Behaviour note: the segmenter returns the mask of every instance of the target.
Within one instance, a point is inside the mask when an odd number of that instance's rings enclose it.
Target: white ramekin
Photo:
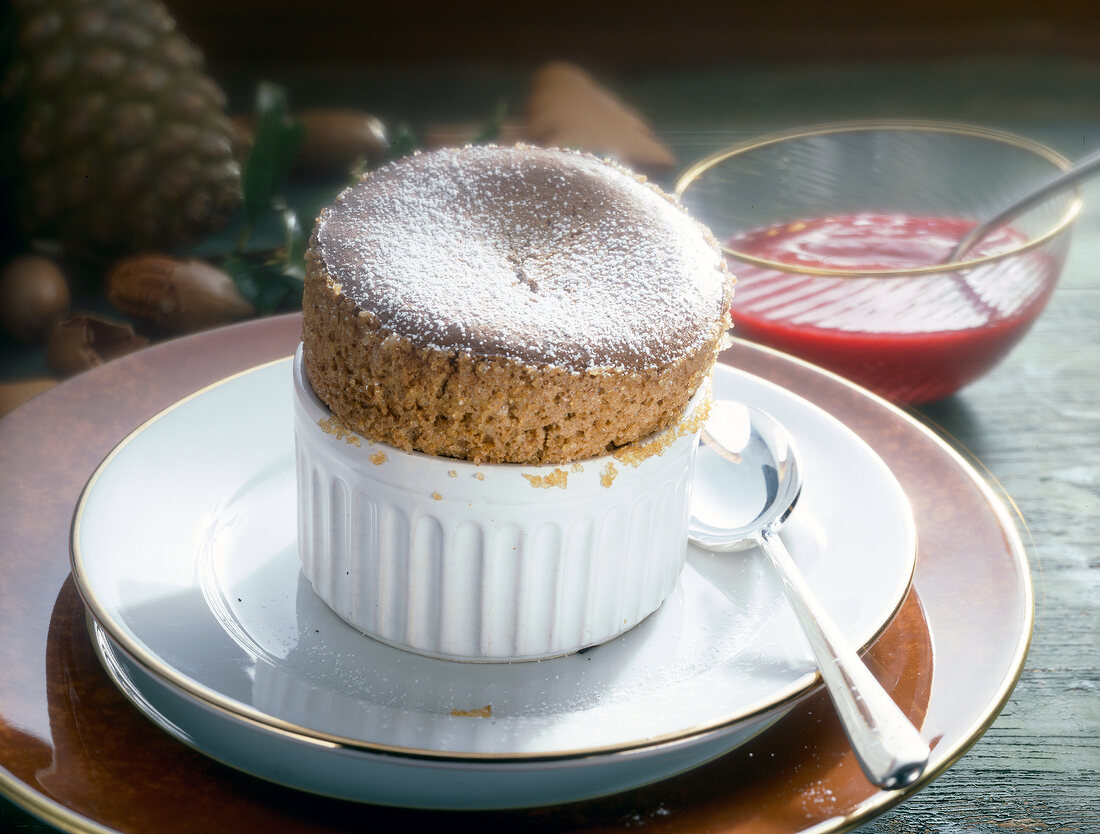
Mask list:
[[[314,394],[304,374],[300,345],[294,360],[294,415],[298,493],[298,538],[303,570],[319,597],[342,618],[367,635],[394,646],[438,658],[471,661],[533,660],[566,654],[607,641],[632,627],[656,610],[675,585],[685,561],[690,488],[697,436],[709,409],[709,384],[696,393],[678,423],[665,431],[606,456],[564,465],[479,464],[399,450],[364,438],[346,429]]]

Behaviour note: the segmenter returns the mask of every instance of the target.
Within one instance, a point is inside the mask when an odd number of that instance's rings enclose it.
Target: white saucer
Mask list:
[[[73,572],[92,619],[97,652],[116,684],[150,718],[184,742],[237,768],[298,788],[361,801],[432,808],[496,808],[551,804],[614,792],[673,775],[726,752],[777,720],[818,681],[811,654],[768,566],[755,550],[721,557],[692,550],[679,586],[659,610],[634,630],[596,649],[548,661],[493,665],[453,663],[409,654],[363,637],[320,602],[300,572],[296,547],[290,359],[256,368],[197,393],[150,421],[121,443],[91,478],[73,521]],[[856,435],[822,411],[777,386],[727,367],[716,369],[715,396],[743,399],[771,412],[788,426],[805,457],[806,487],[784,535],[793,555],[852,645],[865,646],[886,626],[908,589],[915,562],[915,532],[908,500],[887,467]]]

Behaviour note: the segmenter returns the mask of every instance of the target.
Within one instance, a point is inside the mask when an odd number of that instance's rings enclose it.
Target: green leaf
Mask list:
[[[477,133],[471,140],[472,144],[490,143],[499,138],[502,127],[508,111],[506,100],[500,100],[493,112],[482,124]]]
[[[302,279],[286,273],[283,260],[267,261],[254,261],[238,256],[232,256],[221,263],[221,267],[231,276],[238,290],[256,309],[262,315],[267,315],[281,308],[300,306],[303,283]]]
[[[419,145],[418,140],[407,123],[400,123],[396,127],[391,137],[388,158],[392,160],[409,155],[417,149]]]
[[[305,127],[290,116],[285,91],[270,82],[261,82],[257,90],[255,127],[252,147],[245,164],[242,181],[244,208],[246,225],[250,228],[272,208],[273,201],[285,183],[298,150],[305,136]]]
[[[298,219],[297,213],[289,208],[284,208],[281,213],[281,217],[284,233],[284,272],[301,280],[305,278],[305,254],[308,243],[307,238]]]

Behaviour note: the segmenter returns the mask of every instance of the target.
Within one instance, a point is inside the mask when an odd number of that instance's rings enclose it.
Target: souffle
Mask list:
[[[471,146],[412,155],[378,169],[342,193],[320,216],[309,246],[304,294],[303,363],[310,387],[345,427],[365,437],[400,449],[482,463],[558,464],[596,457],[660,431],[676,420],[709,373],[726,338],[734,284],[715,239],[671,197],[615,163],[578,152],[527,147]]]

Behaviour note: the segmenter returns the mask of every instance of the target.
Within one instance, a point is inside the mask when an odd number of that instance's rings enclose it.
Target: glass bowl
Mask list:
[[[919,404],[944,398],[991,370],[1025,334],[1048,301],[1066,260],[1071,228],[1081,208],[1080,192],[1070,189],[1023,214],[986,238],[956,262],[943,264],[956,242],[976,223],[998,212],[1030,185],[1071,163],[1064,157],[1037,142],[996,130],[947,123],[886,121],[831,124],[764,137],[717,152],[689,168],[676,183],[675,194],[698,220],[709,226],[725,250],[738,284],[732,310],[736,335],[796,355],[850,379],[895,402]]]

